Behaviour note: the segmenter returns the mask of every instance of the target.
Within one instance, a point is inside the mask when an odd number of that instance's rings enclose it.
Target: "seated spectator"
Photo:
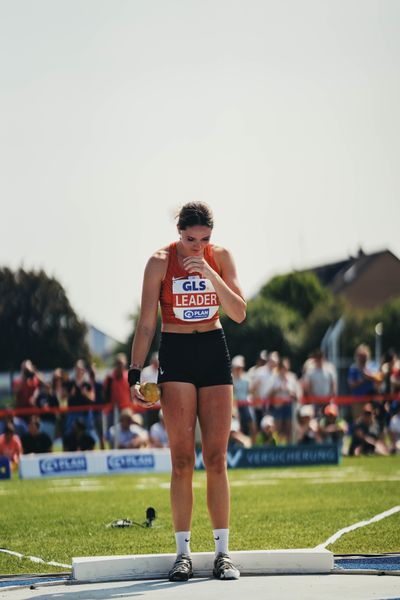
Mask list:
[[[51,408],[59,408],[59,402],[57,396],[52,393],[51,385],[43,381],[42,381],[35,395],[35,403],[37,407],[42,409]],[[57,419],[57,414],[50,412],[46,414],[41,413],[40,424],[40,430],[49,437],[52,442],[55,438]]]
[[[249,404],[249,380],[245,373],[245,358],[241,355],[236,355],[232,360],[233,396],[236,407],[237,406],[240,423],[240,429],[246,436],[250,436],[254,443],[257,431],[252,409]]]
[[[367,403],[363,408],[363,412],[361,416],[354,425],[353,434],[349,451],[349,456],[358,456],[362,454],[375,454],[388,455],[389,453],[385,445],[379,438],[379,428],[374,411],[372,403]]]
[[[258,445],[272,446],[276,446],[278,442],[276,433],[275,428],[275,421],[273,416],[269,415],[265,415],[262,419],[260,425],[260,432],[257,437],[257,441]]]
[[[117,426],[113,426],[109,428],[108,438],[111,448],[117,448],[122,449],[147,447],[149,440],[148,432],[140,425],[140,415],[133,415],[133,411],[129,408],[126,408],[121,411],[120,418],[120,422]]]
[[[169,442],[168,437],[165,426],[162,410],[159,410],[159,420],[150,427],[150,433],[149,431],[150,439],[150,446],[157,448],[169,447]]]
[[[391,443],[391,447],[390,452],[394,455],[400,448],[400,402],[398,401],[392,405],[392,415],[390,419],[388,430],[389,435]]]
[[[46,433],[40,430],[40,420],[37,415],[33,415],[29,418],[28,425],[28,432],[22,436],[21,440],[24,454],[37,453],[44,453],[52,451],[52,440]]]
[[[240,429],[240,422],[237,417],[232,417],[230,434],[228,442],[228,449],[239,447],[251,448],[251,441],[250,437],[246,436]]]
[[[22,445],[19,437],[15,433],[15,427],[12,420],[8,420],[5,422],[4,433],[0,435],[0,455],[8,458],[10,462],[12,470],[14,470],[18,467],[20,456],[22,453]]]
[[[318,429],[320,438],[322,442],[336,444],[342,448],[344,435],[346,434],[348,429],[347,424],[344,419],[339,418],[339,414],[338,407],[334,404],[328,404],[324,409],[324,415],[320,420]]]
[[[95,447],[96,441],[92,434],[92,431],[87,429],[85,420],[81,417],[73,421],[72,429],[63,439],[64,451],[74,452],[75,451],[92,451]]]
[[[297,427],[296,436],[298,444],[303,445],[315,444],[319,442],[318,424],[315,418],[315,413],[313,405],[304,405],[299,408],[297,419]]]

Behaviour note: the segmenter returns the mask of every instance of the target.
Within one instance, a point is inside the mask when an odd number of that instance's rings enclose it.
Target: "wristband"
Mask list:
[[[128,382],[130,387],[134,386],[135,385],[140,382],[141,373],[141,369],[131,368],[128,372]]]
[[[135,369],[142,370],[143,366],[137,363],[132,362],[129,366],[128,368],[131,369]]]

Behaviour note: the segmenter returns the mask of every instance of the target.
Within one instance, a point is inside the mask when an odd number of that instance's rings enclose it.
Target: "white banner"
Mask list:
[[[92,475],[119,473],[154,473],[169,472],[171,468],[170,449],[150,449],[148,450],[120,450],[54,453],[24,455],[20,458],[19,471],[20,479],[33,479],[54,477]]]

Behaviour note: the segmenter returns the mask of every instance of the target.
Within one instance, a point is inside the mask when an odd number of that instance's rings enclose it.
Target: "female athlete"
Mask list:
[[[177,225],[179,240],[155,252],[145,267],[140,315],[134,337],[129,375],[132,399],[139,405],[147,406],[139,390],[140,374],[156,329],[158,303],[160,303],[162,319],[158,382],[162,389],[161,403],[170,445],[172,468],[170,495],[177,550],[177,558],[169,574],[169,581],[186,581],[193,576],[190,546],[190,536],[193,502],[192,482],[195,457],[195,424],[198,417],[201,430],[203,458],[207,476],[207,503],[212,524],[215,543],[214,577],[221,579],[239,579],[240,573],[230,560],[228,548],[230,505],[229,486],[226,467],[226,455],[232,415],[232,380],[229,354],[219,316],[219,304],[230,318],[239,323],[245,319],[246,305],[237,277],[235,266],[231,254],[224,248],[210,244],[213,225],[213,218],[210,208],[202,203],[188,203],[179,212]]]

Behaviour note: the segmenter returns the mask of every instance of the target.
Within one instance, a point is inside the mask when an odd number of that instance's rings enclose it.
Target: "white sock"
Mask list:
[[[189,555],[191,554],[190,547],[190,531],[181,531],[175,533],[176,544],[177,550],[177,554],[185,554]]]
[[[221,552],[227,554],[228,554],[229,536],[229,529],[213,529],[213,535],[215,543],[215,555]]]

